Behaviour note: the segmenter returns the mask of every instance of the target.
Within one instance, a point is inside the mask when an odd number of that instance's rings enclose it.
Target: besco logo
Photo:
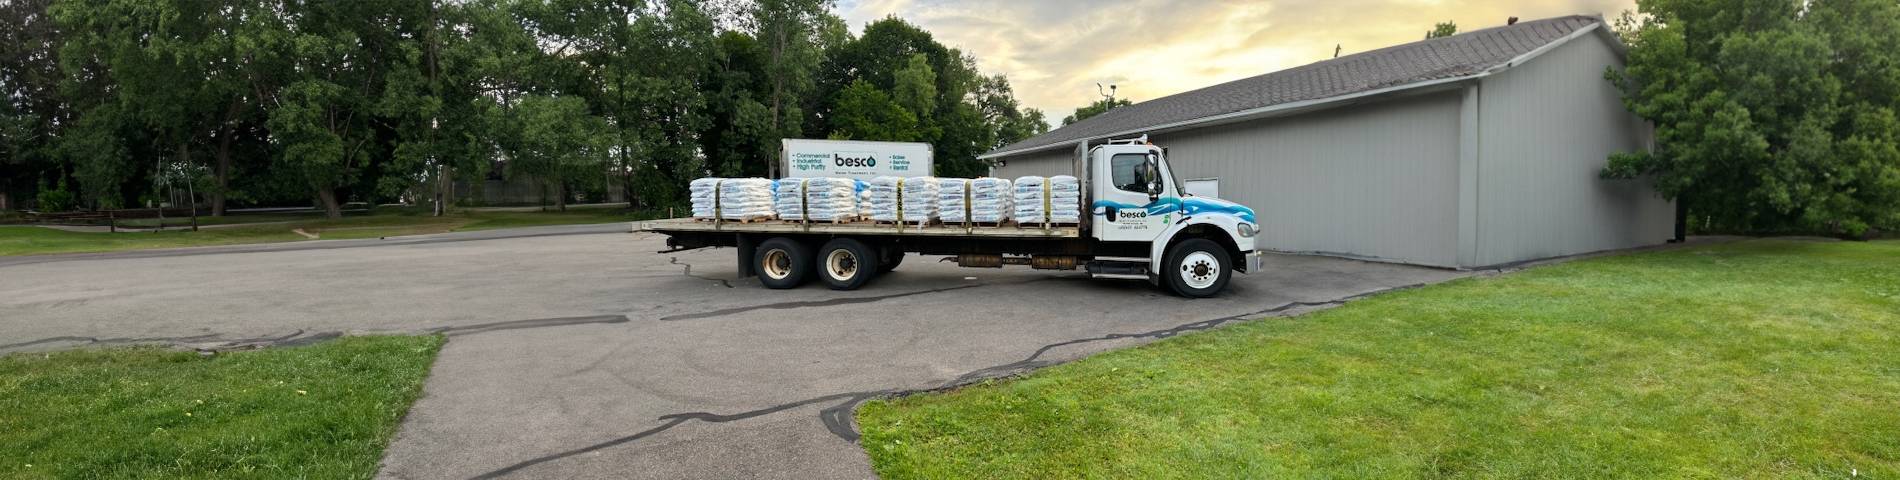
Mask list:
[[[866,155],[862,157],[849,157],[839,154],[834,154],[834,165],[841,167],[874,167],[878,164],[876,160],[873,156]]]

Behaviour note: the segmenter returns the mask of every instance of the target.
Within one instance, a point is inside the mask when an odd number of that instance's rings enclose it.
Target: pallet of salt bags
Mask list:
[[[885,177],[873,178],[869,183],[871,219],[878,222],[926,225],[936,219],[938,190],[935,177]]]
[[[712,219],[716,214],[715,203],[715,192],[723,178],[711,177],[706,177],[693,180],[689,184],[689,193],[691,216],[697,219]]]
[[[807,178],[787,178],[778,180],[775,186],[774,199],[774,209],[777,215],[778,219],[786,221],[805,221],[805,194],[804,194]]]
[[[1080,220],[1080,183],[1074,176],[1059,175],[1052,177],[1026,176],[1015,179],[1012,216],[1020,224],[1078,224]]]
[[[969,179],[953,178],[939,178],[937,181],[939,193],[938,197],[939,218],[946,224],[961,223],[966,221],[966,196]]]
[[[745,222],[767,220],[776,217],[775,204],[774,180],[760,178],[741,178],[739,179],[724,179],[718,182],[718,214],[721,219]]]
[[[902,216],[901,221],[925,226],[938,218],[939,183],[935,177],[925,177],[913,177],[904,179],[900,186],[902,193],[899,199],[899,206]]]
[[[868,182],[867,192],[868,194],[867,201],[869,213],[869,219],[880,222],[894,222],[898,220],[899,209],[898,204],[899,183],[903,180],[901,177],[881,176],[874,178]]]
[[[939,179],[939,216],[945,224],[966,222],[988,224],[999,224],[1010,219],[1011,192],[1009,180],[990,177],[982,177],[974,179]]]
[[[970,221],[981,223],[1001,223],[1010,220],[1012,212],[1012,182],[1006,179],[990,177],[981,177],[969,181],[969,201]]]
[[[811,221],[839,223],[860,218],[858,196],[863,187],[863,182],[846,178],[818,177],[803,180],[804,202],[804,220]]]

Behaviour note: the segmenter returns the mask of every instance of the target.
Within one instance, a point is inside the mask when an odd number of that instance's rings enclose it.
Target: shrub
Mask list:
[[[56,188],[48,189],[43,179],[39,184],[36,199],[37,209],[46,212],[61,212],[74,210],[76,196],[68,188],[66,180],[62,177],[57,181]]]

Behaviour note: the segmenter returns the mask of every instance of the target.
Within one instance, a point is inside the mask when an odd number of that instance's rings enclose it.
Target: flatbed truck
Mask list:
[[[1183,296],[1197,298],[1213,296],[1225,288],[1234,272],[1258,272],[1263,256],[1255,244],[1260,227],[1252,209],[1231,202],[1190,195],[1168,165],[1166,152],[1143,138],[1112,140],[1094,147],[1078,142],[1072,164],[1086,210],[1076,224],[903,224],[766,221],[747,222],[686,218],[637,222],[634,230],[666,234],[669,252],[711,247],[736,247],[739,276],[757,276],[764,287],[776,289],[795,288],[815,277],[832,289],[852,290],[897,267],[908,253],[948,256],[963,267],[996,268],[1014,264],[1049,270],[1085,270],[1094,278],[1145,280]]]

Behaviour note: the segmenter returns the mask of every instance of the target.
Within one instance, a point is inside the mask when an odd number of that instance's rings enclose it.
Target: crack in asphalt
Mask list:
[[[676,255],[669,258],[669,264],[682,266],[683,270],[682,274],[689,277],[718,283],[726,288],[734,288],[730,281],[723,279],[709,277],[701,275],[696,275],[692,273],[692,265],[689,263],[680,262]]]
[[[841,402],[822,411],[821,417],[828,429],[841,436],[848,435],[854,441],[858,436],[850,424],[850,412],[858,403],[892,391],[869,391],[842,393],[810,398],[749,411],[724,415],[705,412],[687,412],[663,415],[657,418],[665,423],[633,434],[578,448],[537,457],[472,477],[472,479],[487,479],[498,478],[534,466],[637,441],[671,429],[694,420],[711,423],[724,423],[763,416],[799,407],[833,401]]]
[[[182,336],[124,337],[59,336],[43,338],[29,341],[6,344],[0,344],[0,351],[45,344],[71,342],[87,345],[156,344],[170,344],[201,343],[211,341],[220,341],[223,335],[213,334]],[[220,347],[259,345],[279,345],[288,342],[305,342],[297,337],[304,334],[304,330],[300,329],[288,335],[272,337],[239,338],[226,341]],[[326,334],[315,334],[319,336]]]
[[[217,343],[206,350],[223,350],[241,348],[283,347],[307,345],[344,336],[342,331],[331,331],[310,333],[301,328],[287,335],[226,339],[221,333],[184,336],[123,337],[104,338],[85,336],[58,336],[0,345],[0,351],[39,345],[68,342],[89,345],[151,344],[174,345]],[[547,318],[440,327],[419,331],[423,333],[440,334],[451,337],[501,331],[588,324],[608,324],[627,323],[632,320],[623,315],[596,315],[588,316]]]
[[[627,323],[631,321],[626,315],[594,315],[592,316],[561,317],[496,322],[479,324],[441,327],[426,330],[430,333],[442,334],[451,337],[501,331],[588,324],[612,324]]]
[[[986,283],[977,283],[947,287],[890,294],[858,297],[848,297],[820,300],[783,302],[746,306],[703,312],[680,314],[661,317],[659,321],[678,321],[708,318],[759,310],[771,310],[822,307],[868,303],[897,298],[951,291],[990,285]]]
[[[537,457],[472,477],[476,479],[493,479],[530,467],[633,442],[664,432],[693,420],[711,423],[723,423],[763,416],[805,406],[833,401],[839,402],[820,411],[818,416],[828,431],[843,440],[856,443],[861,437],[852,420],[852,413],[862,402],[879,397],[897,398],[912,395],[956,389],[981,381],[1018,375],[1061,362],[1040,359],[1051,351],[1065,346],[1133,338],[1163,339],[1182,334],[1211,329],[1227,323],[1304,307],[1334,306],[1372,295],[1424,286],[1428,283],[1416,283],[1384,288],[1324,301],[1293,301],[1258,311],[1187,323],[1168,328],[1138,333],[1114,333],[1053,343],[1040,347],[1021,360],[971,371],[931,388],[906,390],[894,389],[848,392],[814,397],[733,414],[718,414],[706,412],[686,412],[662,415],[656,418],[664,423],[637,433],[582,447]],[[895,296],[912,295],[986,285],[977,284],[899,294]],[[787,302],[797,304],[814,302]]]

